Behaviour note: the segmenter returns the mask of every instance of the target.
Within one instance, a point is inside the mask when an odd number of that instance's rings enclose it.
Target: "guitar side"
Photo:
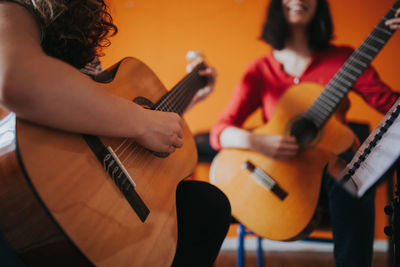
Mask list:
[[[321,132],[318,142],[312,147],[300,151],[296,157],[287,161],[275,160],[256,152],[238,149],[223,149],[217,155],[212,164],[210,175],[215,184],[227,195],[231,202],[233,216],[252,231],[259,235],[272,240],[294,240],[302,238],[310,232],[312,226],[316,223],[322,172],[329,160],[348,149],[354,144],[355,138],[351,130],[343,124],[339,118],[342,114],[340,108],[336,115],[329,120]],[[255,133],[285,135],[292,119],[305,111],[324,88],[320,85],[312,83],[303,83],[289,89],[282,97],[271,120],[266,124],[254,130]],[[242,165],[248,160],[271,176],[288,195],[282,200],[256,182],[247,169],[243,169]]]
[[[0,124],[8,128],[7,132],[10,142],[5,143],[3,142],[0,148],[0,211],[2,215],[0,222],[0,230],[2,234],[7,240],[10,245],[21,258],[25,262],[39,265],[60,264],[76,264],[80,266],[93,266],[88,260],[76,247],[68,238],[49,215],[43,204],[35,193],[21,168],[19,155],[12,137],[15,136],[15,119],[12,115],[0,120]]]
[[[17,145],[23,169],[26,170],[26,179],[42,202],[47,213],[64,233],[67,238],[96,266],[168,266],[172,261],[175,252],[177,237],[177,226],[175,196],[177,184],[192,173],[198,160],[194,141],[186,124],[184,128],[184,146],[165,158],[161,158],[134,144],[126,148],[120,159],[136,184],[135,189],[151,212],[143,223],[138,217],[81,136],[35,125],[21,120],[17,120]],[[144,63],[132,58],[126,58],[118,64],[115,77],[108,83],[101,85],[114,94],[132,100],[138,97],[144,97],[151,101],[155,102],[165,94],[166,90],[155,74]],[[122,138],[100,137],[103,143],[114,148],[123,142]]]

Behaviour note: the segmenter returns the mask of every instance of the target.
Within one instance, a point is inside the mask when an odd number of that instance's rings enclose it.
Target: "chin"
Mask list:
[[[289,23],[290,25],[295,26],[304,26],[308,25],[309,21],[304,19],[292,19],[294,20],[290,20]]]

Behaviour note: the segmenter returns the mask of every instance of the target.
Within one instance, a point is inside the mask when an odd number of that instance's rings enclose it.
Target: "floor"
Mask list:
[[[264,267],[322,267],[334,267],[333,256],[331,252],[308,252],[304,251],[300,252],[292,251],[289,252],[275,251],[264,252]],[[236,251],[230,250],[225,250],[220,253],[215,264],[215,267],[236,267]],[[383,252],[375,252],[372,267],[384,267],[389,266],[387,253]],[[257,265],[255,251],[246,252],[245,267],[256,267]]]

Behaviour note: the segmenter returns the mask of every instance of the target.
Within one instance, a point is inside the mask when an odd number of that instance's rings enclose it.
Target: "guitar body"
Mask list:
[[[351,130],[342,123],[343,111],[340,107],[336,114],[330,118],[312,146],[301,150],[296,157],[287,161],[275,160],[259,153],[240,149],[224,149],[219,152],[212,163],[210,174],[214,184],[218,186],[228,197],[231,203],[232,213],[235,218],[256,234],[269,239],[283,241],[300,239],[310,232],[312,226],[316,223],[319,197],[323,170],[330,159],[350,148],[354,143],[355,137]],[[302,83],[291,88],[282,96],[271,119],[264,125],[254,130],[257,134],[287,135],[287,130],[295,118],[306,111],[315,99],[322,92],[323,87],[314,83]],[[265,188],[258,184],[247,169],[241,167],[248,160],[261,169],[271,177],[289,194],[282,200]]]
[[[150,211],[146,221],[142,222],[102,166],[81,135],[69,133],[35,125],[17,118],[16,127],[16,147],[3,152],[0,161],[1,224],[0,229],[17,252],[30,264],[38,264],[33,254],[50,252],[46,256],[51,258],[48,263],[64,263],[76,256],[76,261],[99,266],[170,266],[175,253],[177,237],[176,202],[175,195],[177,184],[192,173],[197,162],[197,156],[195,144],[187,125],[184,126],[184,146],[165,158],[158,157],[138,145],[126,146],[122,138],[100,138],[105,145],[115,148],[123,143],[120,160],[136,184],[135,189]],[[154,103],[161,98],[167,91],[155,74],[144,63],[132,58],[126,58],[113,67],[114,75],[111,82],[101,85],[112,93],[131,100],[143,96]],[[27,206],[34,206],[27,212]]]

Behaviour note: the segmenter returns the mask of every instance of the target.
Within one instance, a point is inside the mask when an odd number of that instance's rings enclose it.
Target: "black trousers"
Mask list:
[[[178,186],[176,196],[178,227],[178,237],[177,248],[174,260],[172,266],[176,267],[180,266],[201,267],[213,266],[213,264],[218,255],[220,248],[228,230],[231,220],[231,211],[229,201],[225,195],[216,187],[208,183],[199,181],[183,181]]]
[[[329,214],[333,236],[334,248],[335,267],[370,267],[372,263],[374,235],[375,217],[375,189],[371,190],[361,198],[357,198],[352,196],[338,183],[330,175],[325,172],[322,183],[322,191],[323,197],[327,199],[327,206]],[[340,157],[349,163],[355,154],[350,151],[341,154]]]
[[[337,267],[367,267],[371,266],[373,253],[374,229],[375,213],[375,190],[371,191],[360,199],[352,196],[335,181],[331,177],[327,176],[323,178],[323,189],[328,198],[328,207],[333,235],[334,247],[334,253],[335,263]]]

